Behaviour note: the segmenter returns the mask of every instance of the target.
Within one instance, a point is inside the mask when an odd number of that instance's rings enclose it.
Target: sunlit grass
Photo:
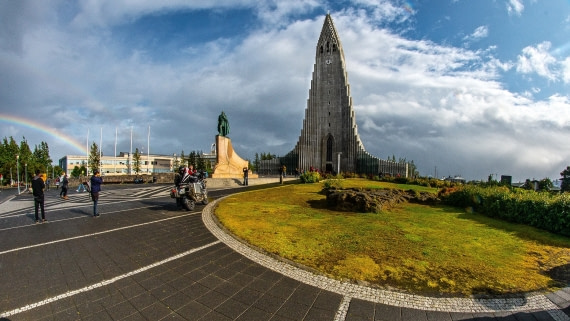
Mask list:
[[[380,286],[390,286],[420,294],[502,294],[546,290],[561,285],[548,276],[548,271],[554,268],[567,267],[570,261],[570,239],[554,235],[525,226],[511,224],[450,207],[406,204],[386,212],[371,214],[330,211],[326,207],[325,196],[320,193],[322,184],[299,184],[282,186],[243,193],[229,197],[217,205],[216,216],[225,226],[240,238],[267,251],[317,270],[333,278],[365,281]],[[408,188],[412,187],[357,179],[343,181],[344,187],[383,188]],[[418,190],[435,192],[435,189],[415,186]]]

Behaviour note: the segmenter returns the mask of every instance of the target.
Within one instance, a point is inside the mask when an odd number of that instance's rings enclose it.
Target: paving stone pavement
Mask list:
[[[90,217],[91,205],[86,197],[72,193],[68,202],[50,195],[46,224],[34,224],[29,197],[24,195],[0,203],[0,320],[340,320],[570,320],[570,288],[545,295],[533,294],[512,299],[480,300],[424,297],[374,289],[333,280],[314,274],[253,250],[224,232],[216,223],[211,211],[222,196],[241,190],[211,191],[210,195],[218,200],[205,207],[189,212],[179,210],[167,195],[167,188],[158,186],[144,189],[106,189],[100,200],[101,217]]]

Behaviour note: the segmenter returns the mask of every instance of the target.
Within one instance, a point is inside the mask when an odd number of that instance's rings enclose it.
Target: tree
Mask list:
[[[19,151],[20,170],[23,171],[21,175],[22,180],[26,180],[26,176],[31,182],[31,178],[35,175],[35,171],[33,162],[32,153],[25,137],[24,137],[20,144]]]
[[[261,160],[271,160],[277,157],[276,156],[276,155],[269,153],[265,154],[267,153],[262,153],[261,156]]]
[[[526,179],[524,184],[523,184],[522,188],[528,190],[533,190],[534,188],[532,181],[530,179]]]
[[[138,174],[140,172],[141,168],[141,156],[139,151],[137,147],[133,156],[133,169],[135,173],[136,174]]]
[[[60,176],[60,175],[63,171],[63,169],[58,165],[57,165],[53,167],[54,178]]]
[[[173,169],[172,169],[175,174],[178,170],[179,165],[180,167],[180,162],[177,156],[175,154],[174,156],[173,165]]]
[[[71,177],[77,178],[80,177],[81,171],[80,167],[76,165],[71,172]]]
[[[180,156],[180,166],[187,166],[187,160],[185,159],[185,155],[183,150],[182,149]]]
[[[562,177],[561,188],[561,192],[570,192],[570,166],[567,166],[567,168],[563,170],[560,174]]]
[[[259,154],[257,153],[255,153],[254,164],[254,171],[257,172],[259,167],[260,161]]]
[[[49,155],[49,149],[48,144],[42,141],[39,146],[37,145],[36,144],[34,149],[33,156],[33,161],[35,169],[38,169],[42,171],[42,172],[46,172],[48,168],[52,162]]]
[[[195,167],[193,168],[197,168],[197,158],[196,153],[197,152],[193,151],[188,155],[188,165],[191,165]]]
[[[35,170],[38,169],[46,173],[51,166],[52,161],[50,158],[48,144],[42,141],[39,146],[36,144],[33,154],[25,137],[24,137],[19,146],[16,142],[13,137],[8,138],[4,137],[3,141],[0,145],[0,173],[8,180],[11,176],[14,181],[18,179],[16,172],[19,164],[20,171],[19,172],[20,180],[25,180],[26,174],[29,179],[34,176]],[[27,169],[27,173],[23,172]]]
[[[552,189],[553,185],[552,181],[548,178],[544,178],[538,182],[538,186],[540,191],[549,191]]]
[[[93,143],[90,150],[88,166],[94,174],[96,170],[100,170],[100,154],[98,145],[94,142]]]
[[[200,151],[198,152],[197,153],[197,158],[196,160],[197,164],[196,168],[202,170],[207,170],[206,165],[205,159],[202,157],[203,153],[204,152]]]
[[[5,178],[9,178],[10,177],[8,173],[12,172],[16,174],[17,164],[17,160],[16,155],[19,155],[19,147],[12,136],[9,140],[5,137],[2,144],[0,148],[0,173],[3,173]],[[18,178],[16,176],[12,176],[13,180]]]

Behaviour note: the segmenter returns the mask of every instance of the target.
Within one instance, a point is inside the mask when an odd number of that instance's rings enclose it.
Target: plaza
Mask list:
[[[212,212],[217,202],[227,195],[247,190],[243,188],[215,188],[210,191],[213,202],[192,212],[180,211],[167,194],[170,185],[128,185],[105,187],[100,200],[101,217],[95,219],[89,215],[92,206],[86,194],[72,194],[68,202],[58,199],[55,191],[48,191],[46,201],[48,223],[34,225],[30,194],[8,197],[4,195],[0,204],[0,257],[2,293],[0,299],[0,317],[12,320],[157,320],[163,319],[194,320],[570,320],[570,288],[547,294],[531,293],[516,297],[481,299],[427,297],[371,288],[361,285],[329,279],[253,249],[225,232],[216,222]]]

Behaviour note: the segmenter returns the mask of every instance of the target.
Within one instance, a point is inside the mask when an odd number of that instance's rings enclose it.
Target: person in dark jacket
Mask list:
[[[67,176],[68,175],[64,173],[62,176],[61,180],[61,184],[62,189],[60,193],[60,197],[67,200],[68,199],[69,199],[67,195],[68,190],[68,186],[69,182]]]
[[[94,203],[93,210],[93,216],[96,217],[100,216],[100,214],[97,209],[97,206],[99,197],[99,193],[101,190],[101,186],[103,182],[103,180],[100,174],[100,170],[95,170],[93,175],[90,180],[91,184],[91,196]]]
[[[244,180],[243,184],[244,186],[248,186],[248,177],[249,169],[246,167],[244,167],[242,171],[243,171],[243,176]]]
[[[40,175],[40,170],[36,170],[35,175],[32,180],[32,186],[34,199],[35,215],[36,224],[39,223],[38,209],[41,208],[42,222],[46,222],[44,204],[44,194],[45,184],[43,180]]]

